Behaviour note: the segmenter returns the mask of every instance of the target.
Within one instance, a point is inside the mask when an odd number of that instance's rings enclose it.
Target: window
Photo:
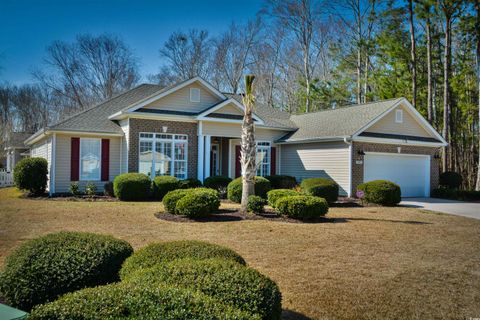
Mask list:
[[[80,180],[96,181],[100,180],[101,154],[101,139],[85,138],[80,138]]]
[[[193,102],[200,102],[200,89],[196,88],[190,88],[190,101]]]
[[[174,176],[180,179],[187,179],[187,159],[188,135],[157,134],[151,133],[140,133],[139,148],[139,172],[147,175],[153,179],[156,176],[169,175]]]
[[[271,149],[270,142],[258,142],[257,145],[256,165],[257,167],[257,176],[266,176],[270,175],[271,157]]]
[[[398,123],[403,123],[403,110],[398,109],[397,111],[396,109],[395,118],[395,122]]]

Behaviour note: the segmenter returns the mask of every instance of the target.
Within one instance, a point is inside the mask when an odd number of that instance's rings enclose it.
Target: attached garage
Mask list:
[[[388,180],[396,183],[401,187],[402,197],[428,197],[430,194],[430,155],[402,154],[373,153],[366,153],[364,157],[364,182],[381,179]]]

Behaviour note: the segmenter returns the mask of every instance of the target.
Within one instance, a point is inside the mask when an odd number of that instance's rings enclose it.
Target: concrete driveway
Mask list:
[[[467,217],[478,219],[480,219],[480,203],[466,202],[457,201],[441,199],[433,198],[403,198],[400,204],[404,206],[411,207],[422,208],[428,210],[450,214]]]

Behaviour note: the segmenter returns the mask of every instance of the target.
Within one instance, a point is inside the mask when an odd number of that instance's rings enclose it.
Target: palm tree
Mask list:
[[[242,180],[242,188],[241,209],[242,213],[247,211],[247,207],[248,197],[254,194],[254,182],[256,171],[256,152],[255,131],[253,117],[252,118],[255,100],[253,93],[253,82],[256,76],[252,75],[245,75],[245,94],[243,98],[243,104],[245,108],[242,125],[241,146],[241,156],[240,160],[241,164]]]

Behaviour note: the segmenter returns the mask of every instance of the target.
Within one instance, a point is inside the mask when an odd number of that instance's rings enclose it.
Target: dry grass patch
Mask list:
[[[480,221],[447,215],[429,214],[413,208],[332,208],[326,217],[334,218],[335,223],[321,223],[297,224],[278,221],[255,220],[179,223],[160,220],[153,215],[164,209],[159,202],[82,202],[21,199],[15,189],[0,189],[0,264],[11,250],[24,240],[60,230],[86,231],[110,234],[129,241],[136,249],[154,241],[189,239],[203,240],[231,247],[244,257],[247,263],[278,282],[284,297],[282,307],[294,311],[284,313],[289,319],[301,315],[316,319],[460,319],[480,316]]]

